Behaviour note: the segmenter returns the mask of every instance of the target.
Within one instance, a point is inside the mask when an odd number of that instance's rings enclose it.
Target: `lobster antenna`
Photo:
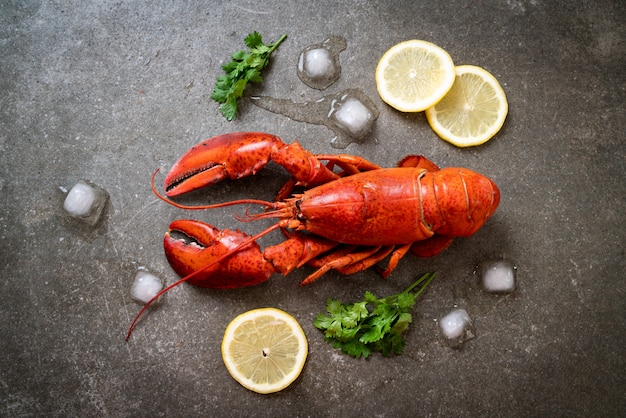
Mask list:
[[[261,213],[250,214],[248,208],[243,216],[234,214],[234,218],[241,222],[250,222],[255,221],[261,219],[278,218],[282,218],[284,219],[290,216],[292,211],[291,207],[285,207]]]
[[[141,316],[152,303],[166,292],[182,283],[187,281],[199,275],[214,265],[222,261],[263,236],[282,226],[280,222],[273,225],[261,232],[251,237],[206,265],[202,268],[180,279],[162,290],[146,303],[135,317],[128,330],[125,340],[128,341],[135,326]]]
[[[181,209],[192,210],[200,210],[211,209],[236,205],[243,204],[258,204],[267,207],[274,208],[274,203],[262,200],[252,199],[243,199],[207,205],[193,206],[180,204],[173,201],[159,193],[156,189],[154,182],[156,174],[160,171],[160,168],[157,168],[152,175],[151,180],[151,187],[153,192],[158,198],[167,203],[173,206]]]

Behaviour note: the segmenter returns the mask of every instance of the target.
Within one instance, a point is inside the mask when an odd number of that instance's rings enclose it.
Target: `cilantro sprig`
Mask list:
[[[363,301],[350,304],[344,304],[334,299],[327,299],[326,313],[319,313],[313,324],[317,328],[324,331],[325,340],[336,348],[340,348],[343,353],[357,358],[361,357],[366,358],[373,352],[380,352],[385,356],[392,354],[401,354],[405,345],[405,341],[402,335],[412,321],[411,311],[417,298],[435,277],[435,272],[425,274],[405,290],[399,294],[380,299],[367,290]],[[420,286],[414,293],[412,290]]]
[[[222,68],[227,74],[218,76],[211,98],[221,104],[220,111],[228,121],[236,120],[238,108],[237,100],[241,97],[248,82],[255,83],[261,83],[263,79],[260,71],[268,65],[271,54],[288,35],[284,34],[274,43],[268,44],[264,44],[261,35],[256,31],[246,36],[244,40],[245,45],[249,48],[248,52],[241,50],[236,52],[231,55],[232,61],[222,66]]]

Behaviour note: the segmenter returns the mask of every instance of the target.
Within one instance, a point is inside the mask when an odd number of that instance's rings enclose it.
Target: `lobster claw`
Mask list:
[[[218,182],[226,178],[234,180],[255,173],[266,165],[271,158],[273,150],[278,146],[284,145],[280,138],[270,134],[258,132],[238,132],[218,136],[208,139],[192,147],[176,162],[165,178],[164,185],[166,196],[173,197]]]
[[[188,282],[201,287],[221,289],[228,289],[255,285],[266,281],[274,272],[272,265],[263,258],[259,245],[255,242],[251,242],[239,251],[223,260],[215,262],[222,255],[247,240],[249,236],[239,231],[219,230],[211,225],[193,220],[179,220],[172,222],[164,238],[165,255],[170,265],[179,276],[186,277],[199,270],[203,271],[189,278]]]

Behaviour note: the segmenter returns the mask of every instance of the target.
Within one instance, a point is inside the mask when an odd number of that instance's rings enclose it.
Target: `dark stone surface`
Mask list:
[[[0,201],[0,416],[373,416],[625,416],[624,387],[625,305],[624,266],[626,196],[625,183],[625,7],[622,1],[489,0],[448,2],[369,1],[265,2],[236,1],[116,2],[4,1],[0,6],[0,190],[4,198]],[[407,154],[425,154],[441,166],[464,166],[491,176],[502,190],[502,203],[493,218],[473,238],[458,240],[442,255],[428,261],[407,256],[386,282],[370,270],[348,277],[333,273],[302,289],[296,284],[312,270],[304,269],[248,289],[217,291],[182,285],[168,293],[142,320],[128,343],[124,341],[126,330],[141,306],[130,300],[129,289],[138,267],[144,266],[170,283],[177,279],[162,254],[162,236],[171,220],[184,217],[203,219],[219,226],[257,232],[270,223],[240,224],[230,216],[242,207],[187,213],[156,200],[149,187],[150,175],[157,166],[166,171],[185,150],[202,139],[233,131],[267,131],[319,153],[333,153],[328,128],[293,121],[243,102],[238,121],[227,123],[210,97],[214,81],[229,53],[243,47],[243,37],[256,29],[270,42],[287,33],[255,93],[302,102],[356,87],[373,99],[381,114],[369,139],[350,145],[345,151],[390,167]],[[407,39],[426,39],[447,49],[457,64],[476,64],[494,73],[506,91],[510,109],[504,128],[493,140],[477,148],[457,149],[436,137],[422,114],[400,114],[384,104],[377,95],[374,74],[378,59],[390,46]],[[220,344],[225,326],[239,313],[262,306],[280,307],[297,317],[310,342],[310,356],[300,378],[284,392],[266,397],[248,391],[231,379],[221,361]],[[416,306],[403,356],[354,360],[331,349],[311,323],[329,296],[346,301],[360,299],[366,289],[380,295],[398,293],[426,270],[440,273]],[[349,46],[341,53],[342,77],[323,93],[305,86],[296,75],[297,58],[302,49],[332,35],[344,36]],[[111,196],[102,222],[94,228],[82,226],[63,212],[64,191],[83,178],[103,187]],[[274,165],[255,178],[227,183],[183,201],[194,203],[249,197],[270,199],[287,175]],[[514,295],[484,294],[473,270],[483,260],[506,257],[518,264],[518,288]],[[450,349],[441,342],[435,320],[456,306],[466,309],[474,319],[477,336],[459,349]],[[261,244],[277,243],[281,234],[273,234]]]

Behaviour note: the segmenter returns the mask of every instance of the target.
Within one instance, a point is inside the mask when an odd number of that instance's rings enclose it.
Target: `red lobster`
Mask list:
[[[269,208],[265,213],[247,214],[245,220],[279,218],[278,223],[251,237],[237,230],[220,230],[208,224],[193,220],[177,220],[172,223],[164,239],[165,253],[171,267],[183,278],[164,289],[140,311],[130,327],[127,339],[139,317],[150,304],[165,292],[185,281],[203,287],[227,289],[254,285],[266,281],[275,272],[286,274],[306,264],[317,269],[300,284],[308,284],[332,269],[347,275],[364,270],[390,256],[386,269],[378,271],[382,277],[387,277],[407,252],[423,257],[434,256],[450,245],[454,237],[473,235],[497,209],[501,195],[495,183],[485,176],[464,168],[439,168],[423,156],[407,156],[394,168],[382,168],[362,158],[350,155],[312,154],[297,143],[285,144],[277,136],[255,132],[240,132],[217,136],[195,145],[177,161],[165,178],[165,195],[172,197],[227,179],[236,179],[256,173],[271,160],[285,168],[292,177],[280,190],[274,202],[249,199],[196,207],[180,205],[159,194],[154,187],[154,178],[158,170],[152,175],[152,188],[156,195],[174,206],[190,209],[205,209],[237,204],[259,204]],[[262,251],[255,240],[279,227],[286,235],[285,241]],[[304,192],[292,194],[296,187],[304,188]]]

